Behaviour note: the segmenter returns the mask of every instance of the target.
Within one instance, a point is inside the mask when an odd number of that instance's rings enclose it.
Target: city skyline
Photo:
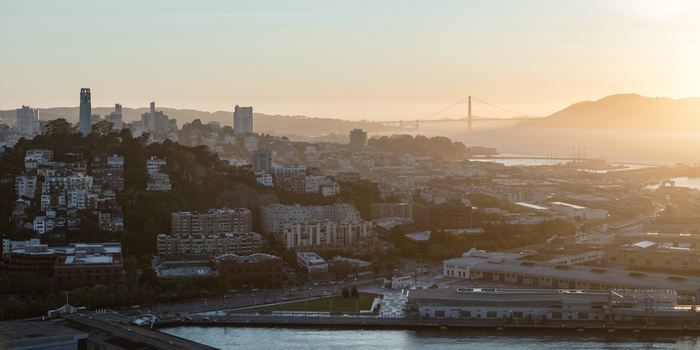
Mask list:
[[[613,0],[591,2],[577,1],[557,6],[551,1],[478,3],[445,1],[438,6],[424,7],[417,3],[382,2],[343,4],[311,1],[300,3],[268,1],[251,4],[218,2],[194,5],[183,2],[154,3],[122,2],[118,4],[82,2],[56,3],[41,1],[31,4],[10,1],[3,4],[1,40],[10,52],[23,53],[0,58],[8,84],[0,84],[0,108],[13,109],[23,104],[40,108],[75,105],[75,90],[86,86],[97,92],[91,99],[94,106],[112,106],[116,101],[126,106],[146,106],[152,99],[169,108],[231,111],[236,104],[253,105],[262,113],[373,120],[422,117],[470,94],[527,114],[546,115],[573,102],[596,99],[613,93],[636,93],[677,98],[700,95],[696,63],[700,52],[694,44],[700,36],[700,30],[693,22],[700,7],[691,1],[637,1]],[[474,114],[494,116],[513,116],[484,106]],[[446,117],[465,114],[451,111]]]

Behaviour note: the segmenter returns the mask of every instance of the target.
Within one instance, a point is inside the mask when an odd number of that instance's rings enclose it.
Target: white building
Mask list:
[[[65,178],[66,183],[65,184],[66,189],[70,191],[87,191],[93,188],[93,177],[85,175],[81,173],[77,174],[71,175]]]
[[[297,261],[298,265],[306,270],[309,274],[316,273],[322,273],[328,271],[328,263],[322,258],[317,254],[313,252],[297,252]]]
[[[18,132],[24,135],[32,137],[40,132],[39,115],[39,109],[33,109],[28,106],[23,106],[16,110],[16,122],[15,127]]]
[[[550,204],[552,211],[570,218],[588,220],[605,219],[608,215],[608,211],[604,209],[593,209],[573,204],[562,202],[552,202]]]
[[[53,231],[54,227],[55,227],[55,223],[54,219],[43,216],[36,216],[33,221],[33,230],[39,234],[43,234],[47,232]]]
[[[339,223],[328,220],[322,221],[292,222],[285,223],[283,232],[280,237],[287,249],[297,249],[311,247],[348,247],[353,245],[362,240],[373,236],[373,232],[371,223],[362,221]]]
[[[361,218],[359,212],[351,204],[345,203],[335,203],[337,204],[322,206],[302,206],[298,204],[292,205],[272,204],[261,207],[260,222],[264,233],[269,234],[281,233],[286,222],[297,222],[320,221],[328,220],[340,223],[355,222],[360,222]]]
[[[274,183],[273,184],[273,179],[271,175],[266,173],[262,173],[257,175],[256,176],[256,182],[264,186],[269,187],[273,187]]]
[[[168,191],[172,190],[172,186],[170,180],[169,175],[162,173],[156,173],[154,174],[150,174],[147,183],[146,191]]]
[[[160,159],[154,156],[152,156],[146,161],[147,173],[150,175],[155,174],[160,172],[161,168],[167,164],[166,160],[164,159]]]
[[[18,197],[34,198],[35,196],[37,185],[37,176],[30,176],[20,175],[15,177],[15,192]]]
[[[25,241],[14,241],[7,239],[3,239],[2,242],[3,243],[2,256],[5,257],[9,256],[12,250],[24,248],[31,246],[38,245],[40,244],[40,240],[37,238],[33,238]]]

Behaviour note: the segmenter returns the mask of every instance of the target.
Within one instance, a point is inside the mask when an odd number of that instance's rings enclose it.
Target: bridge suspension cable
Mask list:
[[[528,116],[531,114],[519,111],[518,111],[500,106],[483,100],[473,96],[471,96],[472,100],[497,109],[510,113],[512,113],[523,116]],[[419,121],[426,120],[442,113],[464,102],[469,100],[469,97],[464,97],[456,102],[435,112],[429,114],[417,119]]]
[[[470,97],[465,97],[454,103],[442,109],[418,119],[419,120],[424,120],[430,118],[448,110],[454,107],[463,102],[467,101]]]
[[[473,96],[472,95],[472,99],[494,108],[511,113],[514,113],[519,115],[526,116],[530,115],[530,114],[502,107],[499,106],[488,102]]]

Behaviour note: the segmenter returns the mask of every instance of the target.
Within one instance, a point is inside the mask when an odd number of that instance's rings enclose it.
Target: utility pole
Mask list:
[[[472,131],[472,109],[471,100],[471,96],[469,96],[468,99],[468,131]]]

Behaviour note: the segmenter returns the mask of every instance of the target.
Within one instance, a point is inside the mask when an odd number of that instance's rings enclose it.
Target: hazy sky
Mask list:
[[[569,103],[616,93],[634,92],[652,96],[682,97],[700,94],[700,1],[658,0],[420,1],[351,0],[241,1],[70,1],[1,0],[0,11],[0,108],[14,108],[25,103],[36,107],[77,106],[80,87],[91,87],[94,106],[107,106],[118,102],[131,107],[145,107],[153,99],[161,106],[210,110],[232,110],[235,104],[252,105],[258,112],[365,119],[417,119],[469,95],[532,114],[546,114]],[[509,114],[475,104],[475,114],[505,116]],[[466,108],[444,112],[444,116],[464,115]]]

